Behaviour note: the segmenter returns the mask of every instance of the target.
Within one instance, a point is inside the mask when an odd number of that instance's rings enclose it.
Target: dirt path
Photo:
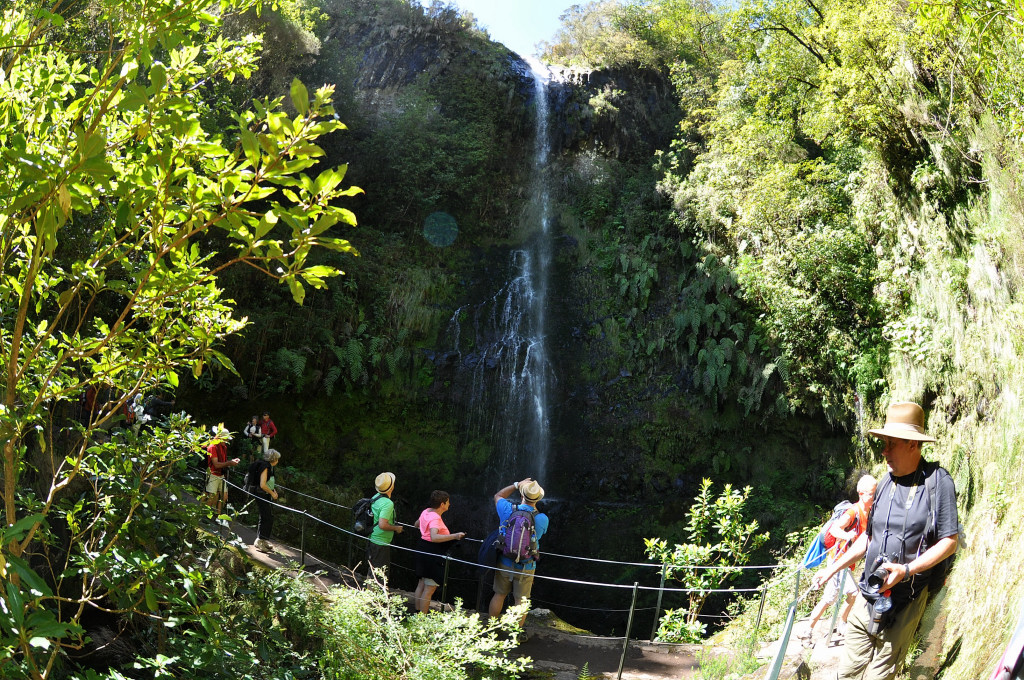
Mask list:
[[[534,671],[550,673],[551,680],[577,680],[585,666],[592,677],[617,678],[623,648],[622,639],[572,635],[553,631],[533,625],[528,621],[527,628],[530,638],[516,649],[519,655],[532,657]],[[633,641],[627,650],[621,677],[625,680],[661,680],[695,678],[698,665],[695,654],[699,647],[694,645],[660,645]]]

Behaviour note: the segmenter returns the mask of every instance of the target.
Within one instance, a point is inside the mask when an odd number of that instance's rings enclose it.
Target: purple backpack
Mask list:
[[[539,559],[539,552],[536,534],[535,517],[536,509],[525,509],[521,506],[517,506],[499,528],[498,549],[505,557],[513,560],[518,564],[521,560],[530,561]]]

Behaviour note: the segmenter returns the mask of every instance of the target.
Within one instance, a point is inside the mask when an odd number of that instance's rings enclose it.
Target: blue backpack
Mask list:
[[[539,550],[536,532],[535,517],[537,509],[517,505],[507,519],[501,524],[497,543],[498,549],[506,558],[513,560],[517,563],[521,561],[539,560]]]

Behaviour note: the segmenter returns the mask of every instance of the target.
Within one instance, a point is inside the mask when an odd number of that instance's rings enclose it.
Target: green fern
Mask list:
[[[333,396],[333,390],[336,383],[342,372],[339,366],[335,365],[330,367],[326,373],[323,380],[323,385],[325,393],[329,396]]]

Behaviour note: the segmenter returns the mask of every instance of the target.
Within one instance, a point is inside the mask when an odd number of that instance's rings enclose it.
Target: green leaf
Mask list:
[[[259,144],[256,135],[248,129],[244,128],[240,131],[240,137],[244,153],[248,161],[255,167],[257,166],[260,158]]]
[[[139,67],[137,61],[133,60],[128,60],[123,63],[120,73],[120,77],[129,80],[131,80],[135,78],[138,72]]]
[[[294,78],[291,84],[290,92],[292,103],[296,110],[301,116],[305,116],[309,109],[309,97],[307,89],[298,78]]]
[[[300,305],[304,302],[305,290],[301,282],[296,277],[292,276],[286,279],[289,288],[296,303]]]
[[[154,94],[164,89],[167,81],[166,72],[166,68],[162,62],[157,61],[151,66],[149,75],[152,87],[152,93]]]
[[[146,604],[150,611],[154,612],[158,610],[158,602],[156,594],[150,585],[148,583],[145,588],[145,598]]]

